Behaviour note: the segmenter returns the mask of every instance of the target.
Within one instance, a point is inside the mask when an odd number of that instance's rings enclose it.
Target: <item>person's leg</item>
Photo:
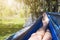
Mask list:
[[[48,28],[42,40],[52,40],[52,37],[50,32]]]
[[[45,36],[49,37],[47,39],[49,39],[51,35],[50,32],[46,32],[46,29],[49,22],[49,20],[47,16],[46,13],[43,14],[42,23],[43,23],[43,26],[38,31],[32,34],[31,37],[29,38],[29,40],[42,40],[43,39],[44,40],[45,39]],[[49,34],[50,36],[48,36]],[[47,35],[46,34],[47,34]]]
[[[46,13],[44,13],[43,16],[42,20],[43,26],[35,33],[40,37],[41,40],[44,36],[47,28],[47,26],[49,22],[49,21],[48,17]],[[41,36],[39,36],[39,35],[40,35]]]

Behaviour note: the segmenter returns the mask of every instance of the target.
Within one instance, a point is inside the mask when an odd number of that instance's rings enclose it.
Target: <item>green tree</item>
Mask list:
[[[44,6],[43,1],[44,0],[24,0],[24,2],[27,6],[28,4],[28,8],[29,6],[31,11],[30,13],[32,14],[32,18],[34,21],[34,17],[37,18],[40,16],[40,12],[42,8],[43,10],[43,4]]]

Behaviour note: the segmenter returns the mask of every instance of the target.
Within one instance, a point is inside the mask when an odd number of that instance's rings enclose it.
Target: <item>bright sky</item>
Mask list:
[[[1,11],[5,11],[5,9],[9,11],[9,9],[12,11],[16,12],[17,14],[21,12],[19,11],[23,12],[22,11],[24,12],[24,9],[25,5],[23,1],[22,2],[18,2],[15,0],[0,0],[0,5],[1,9],[4,9]]]
[[[23,13],[26,13],[24,12],[29,13],[30,10],[26,4],[24,4],[23,0],[22,2],[18,2],[15,0],[0,0],[0,9],[1,7],[0,11],[0,15],[2,12],[2,17],[0,17],[1,18],[5,19],[3,18],[7,19],[11,19],[18,18],[19,20],[21,14],[22,15],[25,17],[24,15],[26,15]],[[12,12],[12,16],[8,16],[11,15]],[[27,11],[27,10],[28,10],[29,11]],[[17,15],[16,16],[16,14],[17,14]]]
[[[18,2],[15,0],[0,0],[0,7],[1,5],[9,7],[15,9],[13,10],[19,9],[19,10],[23,8],[25,5],[23,1],[22,2]]]
[[[0,8],[1,6],[0,12],[0,16],[2,13],[2,17],[0,17],[1,18],[5,19],[3,18],[7,19],[11,18],[11,19],[15,18],[19,18],[22,17],[20,18],[24,17],[25,19],[25,16],[29,15],[27,13],[31,12],[30,11],[30,7],[29,9],[28,5],[24,4],[23,0],[22,2],[19,2],[15,0],[0,0]],[[26,12],[27,15],[25,15]],[[27,10],[28,10],[28,11],[27,12]]]

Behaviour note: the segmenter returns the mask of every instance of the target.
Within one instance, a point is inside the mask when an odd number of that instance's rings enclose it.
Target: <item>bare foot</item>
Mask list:
[[[42,20],[43,26],[47,26],[48,22],[49,24],[49,19],[46,13],[43,13],[43,17]]]

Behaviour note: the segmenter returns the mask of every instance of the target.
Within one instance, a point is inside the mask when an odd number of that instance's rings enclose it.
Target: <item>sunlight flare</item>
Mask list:
[[[13,5],[14,1],[15,0],[7,0],[7,4],[10,6]]]

